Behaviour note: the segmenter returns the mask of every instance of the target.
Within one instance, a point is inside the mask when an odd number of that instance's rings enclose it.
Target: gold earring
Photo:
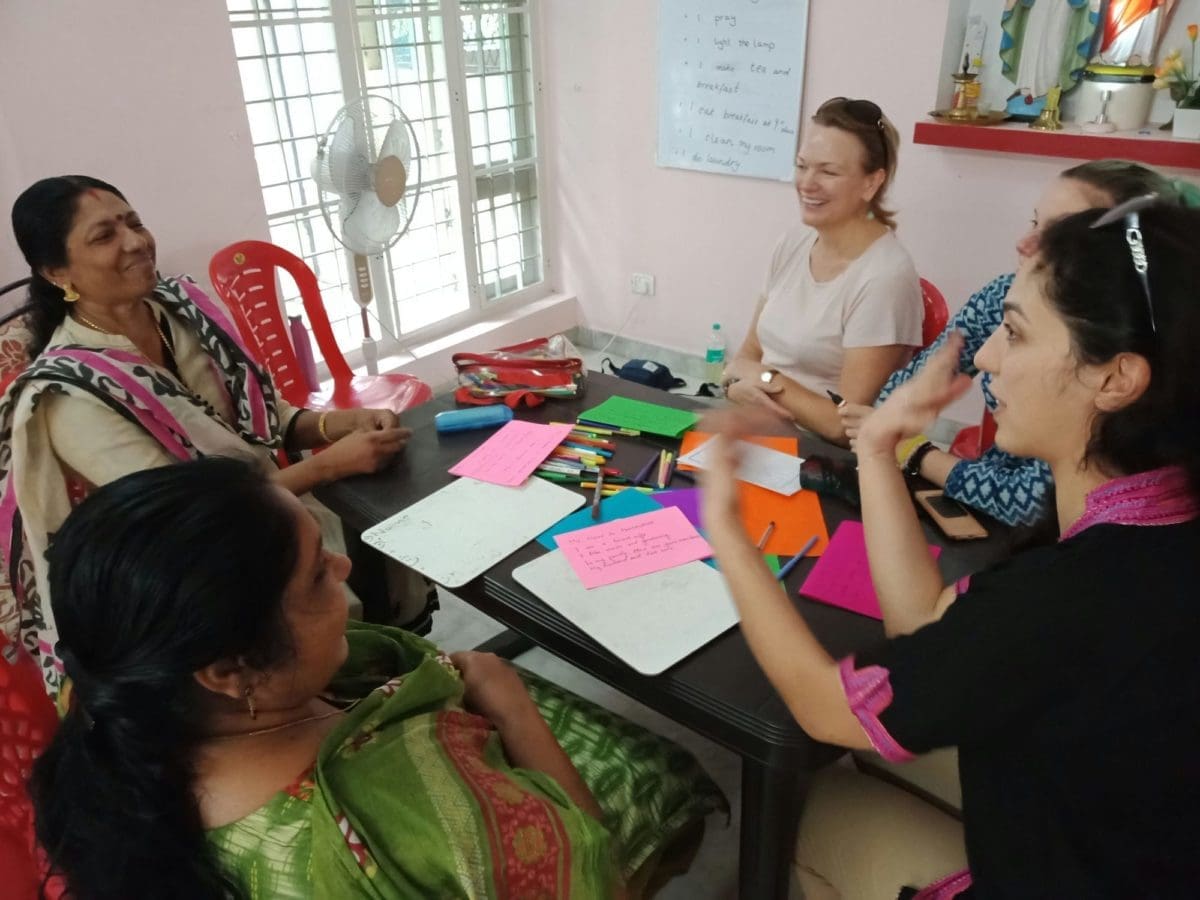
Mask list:
[[[257,711],[253,696],[253,689],[251,686],[247,686],[244,690],[244,694],[250,718],[253,720],[257,718]]]
[[[62,288],[64,295],[64,300],[69,303],[77,302],[80,298],[79,294],[69,282]]]

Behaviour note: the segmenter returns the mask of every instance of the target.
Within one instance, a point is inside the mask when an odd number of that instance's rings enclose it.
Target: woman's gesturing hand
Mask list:
[[[860,460],[869,457],[884,456],[893,461],[896,446],[903,438],[923,432],[946,406],[965,393],[972,383],[971,377],[958,370],[964,339],[960,333],[954,332],[941,349],[934,353],[914,378],[894,391],[883,404],[863,420],[855,438],[856,452]]]

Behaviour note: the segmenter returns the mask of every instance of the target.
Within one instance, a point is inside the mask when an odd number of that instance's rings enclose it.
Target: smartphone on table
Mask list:
[[[967,509],[956,501],[946,496],[942,490],[922,490],[913,494],[916,501],[944,534],[951,540],[969,540],[986,538],[989,534]]]

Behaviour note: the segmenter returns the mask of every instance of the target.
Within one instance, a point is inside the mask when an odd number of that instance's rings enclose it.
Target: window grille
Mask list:
[[[409,116],[421,148],[423,188],[410,229],[387,253],[371,260],[375,315],[384,333],[401,340],[476,318],[494,301],[544,293],[535,85],[530,4],[492,0],[226,0],[271,240],[305,259],[316,274],[335,334],[344,349],[357,348],[362,336],[351,268],[345,251],[325,226],[309,169],[320,137],[340,107],[367,92],[386,96]],[[303,315],[295,285],[282,284],[288,314]]]

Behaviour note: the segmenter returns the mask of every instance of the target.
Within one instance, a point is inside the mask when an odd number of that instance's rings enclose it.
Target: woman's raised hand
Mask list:
[[[855,440],[857,454],[860,459],[880,455],[893,462],[896,445],[906,437],[920,433],[929,427],[944,408],[967,391],[972,383],[972,378],[958,369],[964,338],[956,331],[949,338],[943,347],[933,354],[914,378],[894,391],[883,404],[861,422]]]
[[[746,435],[777,432],[780,424],[780,417],[760,408],[747,407],[723,410],[705,415],[698,426],[698,430],[715,435],[706,445],[706,467],[698,473],[701,490],[701,515],[707,529],[718,522],[739,521],[739,506],[736,474],[740,460],[736,441]]]

